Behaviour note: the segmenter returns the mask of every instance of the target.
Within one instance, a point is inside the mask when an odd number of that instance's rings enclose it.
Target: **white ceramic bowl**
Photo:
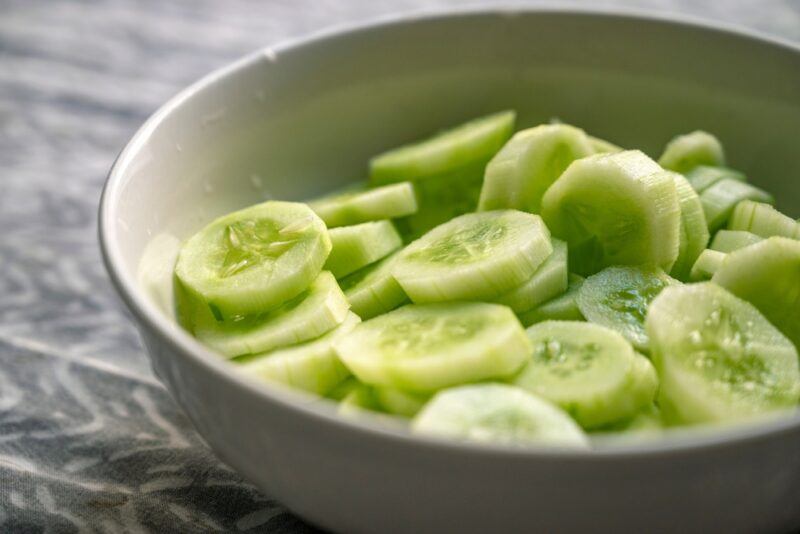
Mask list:
[[[519,10],[465,12],[400,19],[326,33],[253,54],[197,82],[161,108],[132,139],[113,166],[100,207],[100,239],[109,274],[137,321],[155,370],[219,457],[310,522],[341,532],[549,532],[768,532],[800,527],[800,418],[790,417],[741,428],[671,435],[664,440],[613,445],[591,452],[505,449],[414,438],[397,429],[337,417],[329,403],[245,379],[163,315],[136,284],[136,267],[149,236],[166,231],[184,238],[220,214],[268,197],[300,199],[363,176],[368,156],[476,115],[507,108],[518,109],[521,127],[557,117],[624,146],[638,146],[655,155],[672,135],[701,127],[720,135],[733,164],[776,195],[780,207],[796,216],[800,198],[800,50],[759,36],[690,23],[619,14],[572,11]]]

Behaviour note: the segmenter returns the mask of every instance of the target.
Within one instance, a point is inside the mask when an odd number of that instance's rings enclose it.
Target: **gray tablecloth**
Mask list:
[[[178,89],[211,70],[255,48],[335,24],[367,19],[387,13],[462,4],[458,2],[414,0],[275,0],[267,2],[89,0],[66,2],[0,0],[0,532],[50,532],[231,531],[312,532],[311,528],[218,461],[150,371],[148,361],[127,314],[115,296],[102,267],[96,243],[96,207],[105,174],[117,152],[145,118]],[[642,0],[634,2],[598,2],[594,5],[626,5],[661,12],[682,12],[742,25],[800,41],[800,2],[739,0]]]

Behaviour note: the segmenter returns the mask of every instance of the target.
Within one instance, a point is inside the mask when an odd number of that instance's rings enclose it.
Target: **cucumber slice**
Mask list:
[[[719,230],[716,234],[709,248],[720,252],[727,253],[760,242],[763,238],[753,233],[747,231],[725,230]]]
[[[581,276],[570,273],[568,278],[569,282],[566,292],[559,296],[529,311],[517,315],[522,324],[527,327],[543,321],[550,320],[580,321],[585,319],[580,310],[577,303],[577,297],[584,280]]]
[[[672,276],[681,280],[688,279],[691,269],[698,257],[706,247],[710,236],[701,200],[687,180],[681,175],[677,173],[670,173],[674,181],[680,209],[680,239],[678,257],[670,272]]]
[[[362,385],[355,377],[351,376],[341,382],[328,392],[325,396],[327,398],[338,402],[342,400],[346,397],[353,391]]]
[[[393,225],[390,221],[385,220],[374,222],[369,222],[356,225],[334,228],[329,231],[332,249],[324,266],[325,269],[330,270],[337,279],[352,273],[387,256],[402,246],[402,239]]]
[[[667,287],[651,305],[646,324],[651,343],[653,360],[661,380],[659,404],[676,423],[693,423],[732,421],[775,410],[794,407],[800,397],[800,373],[797,350],[754,306],[712,283]]]
[[[692,169],[686,173],[686,178],[698,194],[702,192],[715,183],[723,179],[732,179],[744,182],[748,181],[746,176],[741,172],[725,167],[717,167],[701,165]]]
[[[588,136],[588,140],[590,145],[595,153],[612,153],[621,152],[625,149],[608,141],[603,139],[591,136]]]
[[[275,308],[304,291],[319,274],[332,246],[323,221],[303,203],[269,201],[221,217],[190,238],[182,247],[175,269],[175,274],[183,289],[175,294],[188,300],[179,304],[185,310],[207,307],[217,320],[234,319],[243,315],[262,313]]]
[[[567,244],[560,240],[552,239],[553,251],[530,279],[511,291],[503,294],[494,300],[494,302],[508,306],[516,312],[525,312],[565,292],[568,285],[567,252]]]
[[[314,339],[335,328],[346,319],[350,305],[331,272],[323,271],[305,292],[292,299],[276,309],[261,315],[245,317],[236,321],[219,322],[214,320],[202,322],[196,326],[194,334],[202,342],[227,357],[264,352]]]
[[[659,164],[666,169],[677,172],[684,173],[700,165],[715,166],[721,166],[725,164],[725,157],[723,148],[719,140],[714,136],[704,131],[699,130],[675,137],[667,144],[663,153],[659,159]]]
[[[181,246],[180,240],[172,234],[162,233],[157,235],[146,245],[137,269],[137,278],[140,286],[163,312],[170,318],[175,317],[175,292],[173,284],[174,276],[174,269]]]
[[[735,206],[727,227],[732,230],[741,230],[748,231],[765,238],[775,236],[781,236],[800,240],[800,223],[783,214],[770,205],[749,200],[744,200]]]
[[[349,313],[347,317],[337,328],[314,340],[263,354],[241,357],[233,361],[239,364],[239,370],[246,374],[268,382],[277,382],[323,396],[329,393],[350,375],[348,369],[342,364],[332,347],[335,342],[350,333],[361,321],[355,314]]]
[[[635,264],[651,263],[669,270],[677,259],[680,239],[680,210],[673,178],[640,151],[626,151],[615,154],[590,156],[574,162],[551,187],[543,197],[542,216],[554,236],[567,241],[570,249],[570,269],[581,274],[593,274],[604,267],[617,264]]]
[[[586,279],[578,293],[577,302],[583,316],[589,321],[611,329],[619,333],[639,350],[649,351],[649,342],[644,325],[649,305],[663,289],[669,285],[679,283],[657,268],[622,266],[608,268]]]
[[[362,383],[356,381],[354,386],[341,400],[339,404],[339,414],[345,416],[354,415],[358,415],[364,411],[382,413],[383,408],[375,393],[375,389]]]
[[[541,210],[541,200],[545,192],[550,186],[574,160],[593,154],[594,151],[584,131],[566,124],[549,124],[527,129],[516,133],[491,160],[487,166],[478,206],[481,211],[500,209],[516,209],[537,213]]]
[[[636,361],[637,355],[626,340],[613,330],[591,323],[567,321],[546,321],[527,328],[527,334],[533,344],[533,354],[527,366],[514,379],[513,383],[562,407],[584,428],[596,428],[618,420],[630,417],[655,398],[656,384],[654,380],[646,381],[645,373]]]
[[[375,397],[380,406],[387,412],[391,414],[409,418],[414,417],[424,406],[431,397],[428,395],[422,395],[394,388],[384,387],[379,387],[374,390]]]
[[[588,448],[587,438],[578,426],[563,411],[544,400],[516,387],[500,384],[480,384],[457,387],[438,393],[412,421],[411,432],[467,441],[487,443],[491,442],[519,446],[534,444],[567,447]]]
[[[700,281],[709,280],[720,267],[726,258],[728,254],[716,250],[706,249],[700,255],[691,270],[690,277],[690,281]]]
[[[404,249],[392,270],[393,276],[413,302],[435,302],[453,300],[491,300],[515,288],[529,279],[553,251],[549,232],[539,216],[512,210],[502,210],[462,215],[436,228]]]
[[[700,194],[700,199],[702,203],[709,229],[713,232],[725,225],[737,204],[743,200],[751,200],[768,203],[773,203],[774,199],[770,194],[749,184],[732,179],[722,179],[709,187]]]
[[[631,418],[626,420],[620,421],[599,429],[597,432],[604,434],[623,434],[630,435],[634,434],[638,435],[643,434],[660,434],[665,428],[665,426],[660,408],[654,404],[650,404]]]
[[[515,115],[514,111],[505,111],[473,120],[418,143],[401,147],[377,156],[370,161],[370,180],[373,185],[410,181],[414,183],[418,201],[418,212],[398,222],[398,227],[407,241],[417,238],[432,228],[456,216],[475,210],[480,192],[486,165],[513,133]]]
[[[390,311],[409,301],[408,297],[391,274],[400,252],[396,252],[386,258],[364,268],[340,280],[340,285],[350,303],[352,311],[365,320]]]
[[[771,237],[756,244],[731,252],[713,276],[712,281],[752,304],[775,326],[797,346],[800,346],[800,241],[781,237]]]
[[[511,310],[501,305],[481,303],[448,303],[444,304],[408,305],[365,322],[335,344],[335,350],[357,378],[368,385],[391,387],[413,392],[424,393],[459,384],[481,380],[506,377],[517,371],[528,358],[531,347],[523,329]]]
[[[343,226],[349,226],[367,222],[407,216],[416,213],[418,208],[413,185],[409,182],[403,182],[367,190],[360,190],[341,192],[326,196],[309,202],[309,206],[325,223],[328,228]]]

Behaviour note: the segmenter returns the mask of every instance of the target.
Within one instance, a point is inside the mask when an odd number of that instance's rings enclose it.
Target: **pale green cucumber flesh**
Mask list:
[[[354,225],[366,222],[403,217],[415,214],[418,208],[416,197],[413,185],[409,182],[401,182],[368,190],[362,189],[336,193],[310,201],[309,206],[325,223],[328,228]]]
[[[584,281],[584,277],[570,273],[568,279],[569,280],[567,290],[562,294],[529,311],[517,314],[521,322],[526,327],[543,321],[550,320],[580,321],[585,319],[578,306],[577,299],[580,289]]]
[[[463,386],[446,390],[437,394],[412,421],[411,429],[414,433],[467,441],[501,443],[514,446],[535,445],[587,448],[589,443],[579,427],[560,409],[528,392],[507,384],[484,384]]]
[[[800,223],[783,214],[770,205],[750,200],[745,200],[736,205],[728,223],[728,229],[748,231],[765,238],[775,236],[781,236],[800,240]]]
[[[644,325],[649,305],[664,288],[678,282],[667,275],[659,268],[647,267],[618,266],[605,269],[585,280],[578,294],[577,302],[582,314],[587,320],[618,332],[639,350],[645,351],[649,350],[649,342]]]
[[[725,167],[717,167],[701,165],[694,168],[687,172],[685,176],[693,188],[698,194],[717,182],[723,179],[732,179],[744,182],[748,181],[746,176],[741,172]]]
[[[409,301],[408,297],[392,275],[391,272],[400,252],[395,253],[344,278],[339,281],[341,287],[350,303],[352,311],[365,320],[390,311]]]
[[[554,236],[568,242],[570,250],[570,269],[581,274],[592,274],[606,266],[649,263],[670,269],[678,256],[680,240],[680,210],[673,178],[640,151],[625,151],[620,153],[595,155],[575,161],[548,190],[543,199],[542,216]]]
[[[651,343],[652,357],[660,378],[660,405],[667,410],[672,421],[685,424],[742,420],[760,414],[794,407],[800,397],[800,373],[797,350],[754,306],[713,283],[667,287],[650,306],[646,324]]]
[[[691,269],[698,257],[706,247],[710,236],[701,200],[690,184],[682,175],[673,172],[671,175],[674,181],[680,209],[680,239],[678,256],[670,272],[673,277],[684,281],[688,279]]]
[[[517,287],[530,278],[553,250],[548,230],[539,216],[512,210],[503,210],[462,215],[436,228],[405,248],[392,269],[392,274],[411,300],[418,303],[458,300],[491,300]]]
[[[768,203],[773,203],[774,199],[770,194],[745,182],[726,178],[717,182],[702,192],[700,196],[709,230],[713,232],[725,225],[738,203],[744,200],[750,200]]]
[[[594,150],[583,130],[564,124],[543,125],[517,132],[492,159],[487,166],[478,206],[481,211],[500,209],[516,209],[538,213],[541,208],[541,199],[548,188],[574,160],[593,154]]]
[[[430,395],[423,395],[394,388],[386,387],[376,387],[374,393],[375,397],[382,408],[387,412],[391,414],[409,418],[414,417],[424,406],[430,399]]]
[[[710,249],[721,252],[726,253],[760,242],[763,238],[753,233],[747,231],[727,230],[719,230],[715,235],[709,247]]]
[[[275,201],[269,201],[221,217],[190,238],[182,247],[174,272],[183,289],[175,294],[186,300],[178,305],[184,309],[205,308],[219,320],[229,320],[244,315],[261,313],[275,308],[304,291],[319,274],[332,246],[324,223],[304,204]]]
[[[202,342],[227,357],[263,352],[307,341],[320,336],[341,324],[347,316],[350,305],[330,271],[323,271],[306,291],[267,313],[224,322],[213,320],[202,321],[195,326],[194,334]]]
[[[588,136],[589,143],[595,153],[614,153],[623,151],[624,149],[621,147],[604,139],[599,138],[592,136]]]
[[[359,380],[372,386],[385,386],[420,393],[430,393],[443,388],[470,382],[510,376],[524,364],[529,355],[530,343],[521,325],[511,310],[504,306],[484,303],[448,303],[442,304],[408,305],[364,322],[347,335],[337,341],[334,347],[341,359]]]
[[[722,166],[726,163],[723,147],[717,138],[706,132],[698,130],[684,135],[677,136],[670,141],[658,161],[660,165],[666,169],[681,173],[685,173],[700,165],[713,166]]]
[[[726,253],[710,249],[705,249],[700,255],[693,266],[690,275],[690,280],[695,282],[709,280],[720,267],[727,257]]]
[[[566,243],[560,240],[552,239],[553,251],[533,275],[530,279],[514,289],[496,298],[494,302],[508,306],[514,311],[518,313],[526,312],[547,301],[565,292],[568,286],[567,247]]]
[[[800,346],[800,241],[781,237],[771,237],[758,243],[731,252],[713,276],[712,281],[752,304],[775,326],[797,346]]]
[[[514,379],[514,384],[547,399],[563,408],[584,428],[596,428],[633,415],[645,404],[655,399],[655,384],[645,388],[641,383],[640,374],[635,368],[637,356],[627,341],[615,331],[591,323],[567,321],[546,321],[528,328],[527,333],[533,344],[533,353],[526,367]]]
[[[391,254],[402,246],[402,240],[391,221],[383,220],[335,228],[329,231],[332,249],[323,268],[332,272],[337,279],[344,277]]]

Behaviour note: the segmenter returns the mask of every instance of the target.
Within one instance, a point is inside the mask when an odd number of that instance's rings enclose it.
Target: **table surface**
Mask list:
[[[185,84],[251,50],[335,24],[363,20],[389,13],[464,4],[456,1],[404,0],[276,0],[261,2],[87,0],[67,2],[0,0],[0,331],[0,532],[262,531],[288,533],[316,531],[222,464],[196,435],[189,422],[154,376],[128,314],[114,294],[102,267],[96,241],[96,208],[105,175],[117,152],[148,115]],[[737,0],[641,0],[592,2],[604,6],[631,6],[662,13],[683,13],[733,23],[800,42],[800,2]]]

